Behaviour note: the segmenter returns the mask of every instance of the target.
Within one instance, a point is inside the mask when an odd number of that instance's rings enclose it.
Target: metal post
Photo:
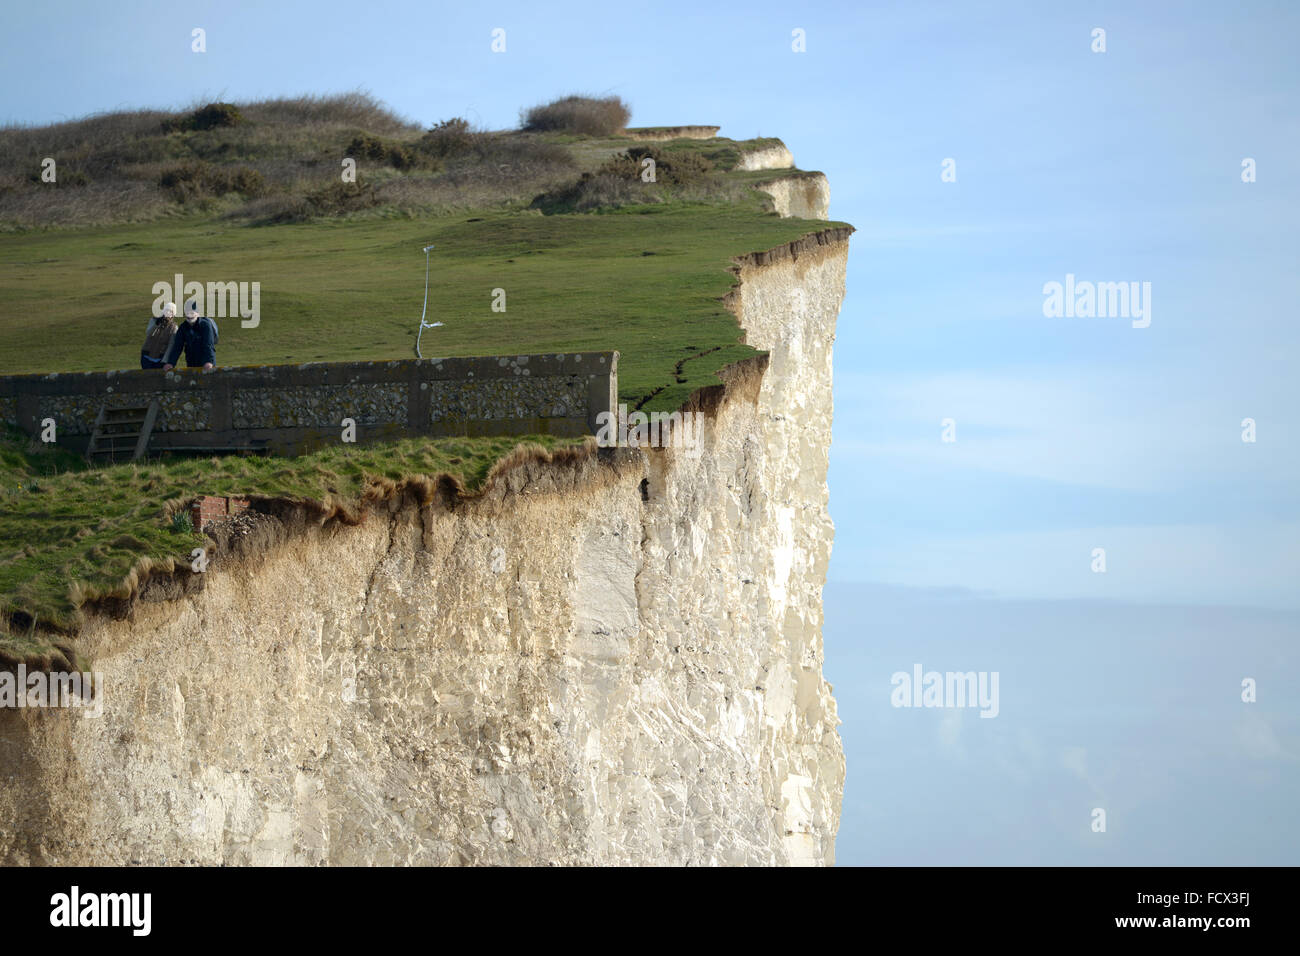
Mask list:
[[[442,326],[443,322],[426,323],[425,318],[427,310],[429,271],[429,253],[435,247],[432,244],[423,248],[426,255],[426,276],[424,300],[417,339],[416,350],[417,358],[422,358],[420,346],[422,334],[424,328],[433,328]]]

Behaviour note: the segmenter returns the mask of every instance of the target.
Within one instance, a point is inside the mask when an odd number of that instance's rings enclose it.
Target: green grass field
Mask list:
[[[616,349],[620,351],[620,397],[633,404],[660,388],[647,410],[675,408],[699,386],[716,383],[715,370],[748,354],[735,319],[720,303],[735,279],[728,271],[732,257],[790,242],[824,225],[764,214],[756,200],[743,204],[662,204],[626,207],[609,213],[544,216],[535,212],[488,212],[420,220],[366,220],[255,227],[208,220],[166,221],[117,227],[0,235],[0,374],[138,368],[139,347],[154,298],[152,285],[181,273],[186,280],[260,282],[260,325],[246,330],[235,317],[220,321],[219,365],[238,365],[412,358],[425,281],[422,246],[432,243],[429,316],[446,326],[426,331],[421,347],[426,357]],[[505,289],[506,312],[492,312],[493,289]],[[674,373],[679,361],[712,349],[719,350],[684,365],[683,381]]]

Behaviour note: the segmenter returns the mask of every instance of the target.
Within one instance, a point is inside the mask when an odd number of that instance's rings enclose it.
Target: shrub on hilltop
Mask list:
[[[229,103],[210,103],[196,110],[188,116],[177,119],[166,119],[161,125],[164,133],[208,130],[218,128],[236,126],[244,122],[244,117],[238,107]]]
[[[203,161],[191,161],[165,168],[159,178],[159,186],[169,191],[175,200],[182,203],[235,193],[251,198],[262,195],[267,189],[263,175],[248,166],[219,166]]]
[[[428,156],[408,146],[387,141],[369,134],[363,134],[353,138],[345,150],[347,155],[354,158],[383,162],[395,169],[405,171],[419,168],[430,169],[436,168],[437,164]]]
[[[709,158],[698,152],[685,149],[667,150],[651,146],[634,146],[608,160],[593,172],[585,172],[576,180],[536,197],[531,205],[547,214],[596,211],[628,205],[663,202],[671,198],[704,199],[720,196],[725,190]],[[655,174],[652,180],[644,178],[650,168]]]
[[[694,185],[709,180],[714,168],[712,162],[701,153],[685,150],[667,151],[651,146],[632,146],[624,153],[609,160],[601,171],[639,178],[646,168],[645,159],[653,160],[655,175],[654,181],[671,185]]]
[[[542,105],[535,106],[525,112],[522,119],[523,130],[535,132],[565,132],[593,136],[608,136],[621,132],[626,126],[631,114],[626,104],[617,96],[600,98],[577,95],[570,95]]]
[[[471,129],[469,122],[465,118],[456,117],[436,123],[416,144],[418,149],[438,159],[444,159],[467,152],[475,145],[476,135]]]

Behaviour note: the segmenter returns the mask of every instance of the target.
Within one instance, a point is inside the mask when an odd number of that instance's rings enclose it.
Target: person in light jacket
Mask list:
[[[208,318],[201,316],[198,301],[189,301],[185,307],[185,322],[180,325],[164,360],[163,369],[167,371],[173,369],[183,350],[185,355],[187,367],[202,367],[205,371],[215,368],[215,348],[218,334],[215,324]]]
[[[176,309],[175,303],[168,302],[163,307],[162,314],[149,320],[146,329],[146,336],[141,353],[141,369],[160,369],[165,364],[163,360],[170,348],[178,327],[174,320]]]

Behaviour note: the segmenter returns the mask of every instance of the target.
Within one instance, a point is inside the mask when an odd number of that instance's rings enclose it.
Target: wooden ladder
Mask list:
[[[109,408],[106,403],[100,408],[86,453],[87,460],[93,463],[109,463],[121,460],[137,461],[145,455],[159,409],[159,400],[155,398],[146,405]]]

